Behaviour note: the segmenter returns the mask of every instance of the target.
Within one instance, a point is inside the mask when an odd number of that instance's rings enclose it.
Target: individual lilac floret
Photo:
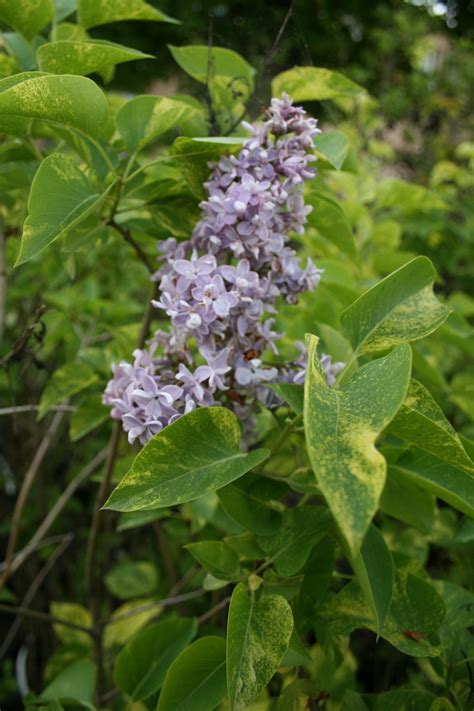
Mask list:
[[[257,409],[259,401],[272,408],[280,403],[267,384],[278,382],[303,382],[306,366],[305,357],[283,366],[266,365],[263,354],[269,351],[278,353],[277,342],[283,335],[274,329],[277,298],[282,298],[289,303],[296,303],[300,294],[316,287],[323,273],[308,259],[303,265],[290,242],[295,236],[302,235],[311,207],[304,204],[303,184],[314,177],[313,137],[319,132],[315,122],[285,94],[281,99],[273,99],[264,121],[244,125],[250,134],[238,155],[224,156],[213,166],[209,181],[205,185],[208,197],[201,204],[201,218],[188,241],[180,242],[172,237],[158,244],[160,266],[153,279],[159,282],[160,295],[152,304],[170,319],[170,330],[156,332],[149,351],[136,351],[133,365],[123,362],[113,368],[113,377],[104,393],[104,402],[112,407],[112,416],[121,420],[131,442],[138,438],[142,443],[184,414],[200,406],[226,404],[248,420]],[[328,355],[322,359],[328,383],[333,384],[341,363],[332,364]],[[153,357],[154,349],[160,349],[162,357]]]

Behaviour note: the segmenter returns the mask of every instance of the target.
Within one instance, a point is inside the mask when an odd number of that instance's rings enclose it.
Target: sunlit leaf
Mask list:
[[[377,507],[385,483],[386,469],[385,459],[375,448],[375,440],[393,418],[403,402],[409,383],[411,367],[411,351],[408,345],[401,345],[385,357],[364,365],[341,389],[327,386],[322,367],[316,354],[317,338],[308,335],[309,367],[305,387],[305,427],[308,450],[317,482],[350,549],[354,552],[359,548]]]

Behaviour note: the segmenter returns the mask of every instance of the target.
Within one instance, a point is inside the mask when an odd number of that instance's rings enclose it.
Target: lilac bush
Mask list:
[[[112,407],[112,417],[120,419],[131,443],[137,438],[143,444],[177,418],[199,406],[226,405],[250,422],[259,402],[271,408],[282,403],[267,386],[277,382],[303,383],[306,365],[304,355],[290,363],[277,367],[264,360],[267,352],[278,353],[277,341],[284,335],[274,330],[275,301],[280,297],[292,304],[297,303],[298,294],[315,289],[323,273],[308,258],[304,266],[290,244],[291,234],[303,235],[306,218],[312,208],[304,203],[303,184],[314,177],[313,137],[319,132],[315,119],[309,118],[301,107],[294,106],[287,94],[280,99],[273,99],[264,121],[243,125],[250,134],[238,156],[224,156],[213,166],[210,180],[205,185],[209,197],[201,203],[202,216],[189,240],[179,243],[173,237],[158,244],[160,266],[153,278],[159,282],[160,298],[151,303],[170,318],[170,330],[156,332],[148,350],[136,350],[133,364],[123,362],[113,368],[113,376],[104,393],[104,402]],[[328,384],[332,384],[343,363],[331,363],[330,356],[322,355]]]

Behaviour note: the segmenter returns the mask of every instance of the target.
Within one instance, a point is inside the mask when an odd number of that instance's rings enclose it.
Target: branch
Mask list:
[[[46,613],[19,606],[12,606],[0,603],[0,612],[4,612],[10,614],[20,615],[34,619],[36,619],[53,624],[58,624],[92,635],[92,629],[83,626]]]
[[[7,548],[4,571],[0,577],[0,585],[4,584],[9,577],[17,540],[20,528],[20,523],[21,517],[28,495],[45,456],[64,416],[64,412],[57,412],[54,416],[46,433],[38,448],[24,479],[15,505]]]
[[[191,592],[161,600],[154,601],[140,606],[122,614],[110,619],[103,624],[104,627],[117,623],[141,613],[157,607],[166,607],[176,605],[195,598],[200,597],[208,592],[206,589],[200,589]]]
[[[11,361],[21,360],[23,354],[27,347],[30,338],[34,332],[37,325],[40,321],[42,316],[46,310],[46,306],[42,305],[37,310],[33,317],[32,321],[24,330],[14,344],[12,349],[4,357],[0,359],[0,366],[6,366]]]
[[[107,448],[104,448],[82,469],[78,473],[71,481],[63,492],[59,497],[25,548],[16,555],[13,560],[10,567],[10,574],[13,574],[23,563],[31,553],[44,543],[42,540],[77,489],[102,463],[105,459],[107,452]],[[5,568],[5,563],[0,569]]]
[[[131,234],[129,230],[127,230],[120,225],[113,219],[110,219],[106,224],[113,228],[132,246],[140,260],[142,261],[150,273],[151,274],[155,273],[156,269],[152,263],[149,258],[140,246],[134,239]]]
[[[31,584],[21,604],[21,608],[28,608],[38,590],[56,562],[65,551],[73,539],[73,534],[66,534],[62,539],[59,546],[54,551]],[[0,660],[4,657],[17,632],[21,625],[22,621],[22,616],[18,615],[12,624],[0,648]]]
[[[34,412],[39,410],[39,405],[31,404],[23,405],[9,407],[0,409],[0,416],[11,415],[27,412]],[[77,408],[73,406],[67,405],[59,405],[50,408],[51,411],[58,412],[74,412]]]

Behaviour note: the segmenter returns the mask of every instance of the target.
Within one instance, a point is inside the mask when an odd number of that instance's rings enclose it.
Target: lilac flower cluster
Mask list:
[[[226,404],[246,416],[255,411],[256,400],[271,406],[279,403],[266,385],[273,382],[303,382],[305,366],[301,359],[279,369],[265,364],[262,357],[265,351],[278,352],[276,341],[283,335],[273,330],[276,299],[283,297],[288,303],[296,303],[298,294],[315,289],[322,275],[309,258],[304,266],[289,243],[291,233],[302,234],[310,208],[304,204],[303,184],[316,174],[310,164],[315,158],[311,153],[313,138],[319,132],[314,119],[308,118],[302,108],[294,106],[286,94],[280,100],[273,99],[264,122],[245,125],[250,134],[238,156],[223,157],[213,166],[210,180],[205,185],[209,197],[201,203],[202,216],[189,240],[178,243],[173,237],[158,244],[160,267],[154,278],[159,281],[160,298],[152,303],[170,318],[171,330],[156,332],[149,351],[136,351],[134,364],[122,363],[115,368],[104,395],[104,402],[112,406],[112,416],[121,420],[131,442],[137,438],[143,443],[167,425],[198,406]],[[332,380],[341,364],[332,365],[325,355],[328,383]],[[157,347],[163,352],[159,359],[153,355]]]

